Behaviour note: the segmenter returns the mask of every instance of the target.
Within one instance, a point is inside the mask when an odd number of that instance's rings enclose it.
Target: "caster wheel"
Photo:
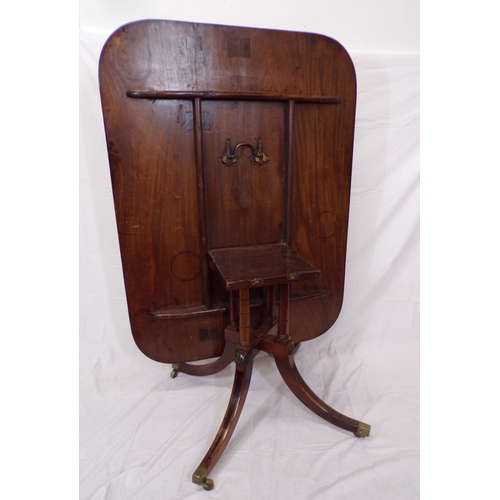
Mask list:
[[[209,478],[208,477],[202,485],[205,490],[209,491],[213,489],[214,487],[214,483],[212,479]]]
[[[170,375],[172,379],[173,378],[176,378],[179,372],[179,365],[177,364],[173,364],[172,367],[173,369]]]

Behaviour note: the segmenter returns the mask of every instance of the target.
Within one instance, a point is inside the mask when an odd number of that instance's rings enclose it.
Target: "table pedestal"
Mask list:
[[[255,356],[262,350],[272,356],[283,379],[295,396],[306,406],[320,417],[332,424],[353,433],[358,437],[367,437],[371,431],[369,425],[341,414],[322,401],[307,385],[297,369],[294,357],[298,347],[291,339],[289,332],[290,281],[297,279],[312,279],[320,272],[286,246],[280,245],[215,250],[210,252],[212,267],[218,271],[230,292],[230,322],[225,331],[225,347],[221,356],[213,362],[203,365],[184,363],[173,365],[172,376],[176,377],[179,372],[202,376],[217,373],[234,361],[236,366],[233,387],[226,413],[213,443],[193,475],[193,482],[209,490],[215,485],[208,476],[222,455],[235,429],[248,393]],[[256,329],[250,329],[250,288],[264,286],[265,303],[263,309],[260,326]],[[279,290],[278,311],[276,315],[275,290]],[[252,265],[242,268],[241,261]]]

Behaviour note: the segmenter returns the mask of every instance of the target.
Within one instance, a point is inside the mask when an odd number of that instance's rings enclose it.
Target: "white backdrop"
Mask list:
[[[189,0],[182,2],[147,0],[85,0],[80,3],[80,25],[83,30],[95,30],[108,32],[132,20],[152,18],[267,28],[314,32],[330,36],[340,41],[350,51],[364,52],[419,53],[419,0],[379,0],[372,2],[365,0],[275,0],[271,2],[267,0],[214,0],[209,2],[202,0]]]
[[[348,9],[343,2],[298,2],[279,13],[269,4],[264,22],[258,1],[250,7],[247,2],[195,2],[169,9],[150,1],[135,9],[132,2],[89,2],[82,6],[80,38],[81,158],[80,201],[81,322],[80,363],[80,494],[82,500],[169,499],[213,498],[226,499],[412,500],[419,498],[419,69],[417,7],[410,2],[388,15],[371,9],[368,2],[358,2]],[[257,356],[251,387],[241,419],[226,452],[211,475],[217,487],[210,493],[191,483],[191,475],[212,441],[224,413],[232,382],[232,366],[212,377],[197,378],[182,374],[171,380],[169,366],[150,361],[135,347],[128,323],[97,79],[97,62],[102,45],[111,31],[127,20],[153,17],[320,32],[338,39],[352,55],[359,81],[345,296],[342,313],[333,328],[318,339],[303,344],[297,356],[297,364],[308,384],[335,409],[372,425],[372,435],[364,440],[332,427],[307,410],[287,390],[268,356]],[[245,15],[233,13],[236,6],[246,6]],[[398,21],[398,28],[387,31],[381,29]],[[402,2],[382,2],[388,8]]]

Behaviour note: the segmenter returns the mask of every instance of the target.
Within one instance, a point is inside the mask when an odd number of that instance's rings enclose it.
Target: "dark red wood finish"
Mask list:
[[[356,92],[355,74],[351,60],[341,45],[330,38],[312,34],[166,21],[136,21],[117,30],[107,41],[100,58],[99,75],[122,261],[132,333],[139,348],[150,358],[163,362],[180,363],[221,355],[224,347],[224,330],[230,319],[230,295],[208,263],[208,251],[219,248],[286,243],[322,274],[319,278],[291,283],[289,326],[292,341],[299,342],[318,337],[331,327],[340,312],[343,294]],[[255,164],[250,146],[237,149],[238,162],[228,166],[220,161],[228,138],[233,148],[240,142],[256,148],[259,138],[269,161]],[[266,290],[249,290],[254,316],[260,316],[266,303]]]
[[[331,327],[339,315],[343,296],[356,90],[355,72],[347,52],[334,40],[312,34],[164,21],[141,21],[121,27],[107,41],[100,59],[100,83],[119,237],[132,334],[139,348],[154,360],[174,363],[173,378],[179,373],[204,376],[219,372],[235,360],[235,379],[226,414],[213,443],[193,475],[193,481],[210,490],[214,484],[208,476],[225,449],[236,426],[249,389],[254,356],[261,350],[273,356],[284,382],[304,405],[327,421],[362,437],[369,435],[370,426],[335,411],[310,390],[296,368],[294,357],[300,342],[319,336]],[[192,365],[189,361],[220,356],[204,365]]]
[[[305,260],[285,244],[279,243],[277,244],[226,248],[210,250],[209,255],[211,266],[216,268],[228,290],[234,290],[276,285],[288,281],[296,281],[320,277],[320,271]]]

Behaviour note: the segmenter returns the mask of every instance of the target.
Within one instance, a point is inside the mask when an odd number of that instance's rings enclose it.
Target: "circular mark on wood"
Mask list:
[[[324,211],[317,215],[313,222],[312,227],[314,233],[318,238],[323,239],[327,239],[332,237],[335,233],[335,216],[333,212],[329,211]]]
[[[202,269],[200,257],[196,253],[189,251],[184,251],[177,254],[171,261],[171,270],[173,275],[180,280],[185,281],[191,281],[200,275]]]

